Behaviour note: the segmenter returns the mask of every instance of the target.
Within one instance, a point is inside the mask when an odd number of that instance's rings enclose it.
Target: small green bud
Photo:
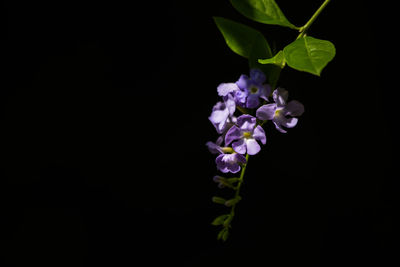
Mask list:
[[[227,229],[222,235],[222,240],[225,242],[227,239],[229,235],[229,231],[226,227],[225,229]]]
[[[227,181],[227,182],[231,183],[231,184],[239,181],[239,178],[235,177],[226,179]]]
[[[226,201],[225,201],[224,205],[228,207],[230,207],[234,205],[240,201],[241,199],[241,197],[239,196],[236,198],[230,199]]]
[[[228,216],[229,218],[229,214],[223,214],[225,215],[221,215],[215,218],[213,222],[210,224],[217,226],[223,224],[225,224],[225,222],[227,218]]]
[[[219,204],[225,204],[226,200],[226,199],[220,197],[214,196],[212,199],[213,202]]]
[[[217,240],[218,240],[222,239],[226,231],[227,233],[228,229],[226,228],[222,228],[224,229],[221,229],[217,236]]]
[[[230,224],[233,218],[231,215],[228,215],[226,219],[224,220],[223,225],[223,226],[227,228],[230,227]]]

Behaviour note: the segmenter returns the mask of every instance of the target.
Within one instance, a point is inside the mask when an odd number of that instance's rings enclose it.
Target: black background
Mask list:
[[[289,29],[255,23],[243,17],[230,6],[229,1],[89,1],[3,1],[5,46],[2,50],[3,82],[1,93],[1,120],[3,137],[1,148],[1,213],[2,221],[0,266],[149,266],[159,264],[200,266],[398,266],[394,256],[398,249],[397,147],[397,46],[394,7],[381,2],[333,0],[309,30],[309,35],[333,41],[338,54],[319,77],[285,68],[278,83],[290,92],[290,98],[300,100],[307,108],[297,127],[282,135],[269,124],[266,128],[268,141],[259,154],[251,157],[230,239],[224,244],[216,241],[217,229],[209,223],[226,209],[210,202],[213,195],[230,193],[217,188],[211,179],[216,173],[214,158],[204,146],[207,141],[216,139],[217,135],[207,119],[217,99],[216,87],[220,82],[235,82],[240,74],[248,72],[247,61],[231,52],[213,23],[212,16],[227,17],[259,29],[279,49],[296,38],[297,33]],[[282,1],[277,2],[292,24],[303,25],[323,1]]]

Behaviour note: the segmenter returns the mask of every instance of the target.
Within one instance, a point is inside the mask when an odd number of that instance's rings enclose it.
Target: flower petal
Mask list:
[[[222,142],[223,144],[224,138],[223,136],[219,136],[216,141],[215,144],[219,146],[221,146]]]
[[[246,141],[247,153],[250,155],[254,155],[258,153],[261,149],[260,145],[259,145],[255,139],[251,138],[250,139],[246,139],[245,143]]]
[[[266,137],[264,129],[259,125],[254,129],[253,136],[253,138],[257,140],[261,141],[262,144],[266,144]]]
[[[271,103],[273,104],[269,104],[261,106],[256,112],[256,117],[261,120],[272,120],[274,117],[277,106],[275,103]]]
[[[214,107],[210,117],[209,116],[209,120],[213,123],[220,123],[224,121],[228,118],[229,114],[229,110],[223,104],[223,106],[218,103],[214,106]],[[222,109],[219,109],[220,108]]]
[[[246,141],[245,143],[244,139],[241,139],[237,141],[232,143],[232,147],[234,150],[236,152],[240,154],[245,154],[246,152]]]
[[[244,156],[241,154],[236,153],[235,155],[234,153],[236,161],[240,163],[244,164],[246,163],[246,159],[245,156]]]
[[[238,163],[234,162],[230,162],[230,164],[227,164],[227,166],[228,170],[232,173],[236,173],[240,171],[241,168]]]
[[[282,88],[277,88],[273,93],[273,98],[278,107],[283,107],[287,104],[286,103],[288,96],[288,91]]]
[[[287,133],[287,131],[282,128],[281,125],[282,121],[280,117],[281,117],[283,116],[278,116],[273,119],[274,126],[275,124],[276,129],[282,133]]]
[[[298,121],[298,118],[293,117],[291,118],[285,118],[287,119],[282,122],[282,126],[286,127],[287,128],[292,128],[296,126]]]
[[[216,111],[212,112],[211,117],[210,115],[209,120],[213,123],[220,123],[225,120],[228,116],[229,115],[229,111],[225,110],[221,110],[223,111]]]
[[[224,173],[227,173],[228,171],[227,165],[225,160],[224,159],[225,154],[221,154],[218,156],[217,157],[215,161],[217,166],[217,169]]]
[[[237,126],[233,125],[228,131],[225,136],[225,145],[228,146],[231,142],[241,138],[242,134],[240,130]]]
[[[242,130],[242,126],[245,126],[246,129],[244,129],[245,131],[248,127],[252,131],[256,123],[256,118],[252,116],[247,114],[243,114],[237,118],[237,124]]]
[[[241,75],[239,79],[236,83],[237,86],[241,89],[246,89],[248,86],[249,81],[249,77],[246,75]]]
[[[248,98],[247,96],[246,107],[249,108],[254,108],[258,107],[260,103],[258,94],[249,94]]]
[[[304,105],[298,101],[296,100],[291,100],[286,106],[283,111],[285,116],[287,115],[292,116],[301,116],[304,112]]]
[[[266,81],[266,77],[264,73],[259,69],[251,69],[250,72],[250,79],[256,83],[262,84],[263,83]]]
[[[225,96],[237,90],[239,90],[239,87],[234,83],[221,83],[217,88],[218,95],[221,96]]]
[[[206,145],[211,153],[214,154],[219,154],[223,153],[219,145],[217,145],[217,144],[210,141],[206,143]]]
[[[235,92],[234,99],[237,105],[244,107],[245,105],[248,94],[247,88],[246,90],[239,90]]]
[[[260,89],[259,97],[267,101],[269,101],[269,99],[268,98],[271,93],[271,86],[267,84],[266,84],[262,86],[262,89]]]
[[[229,95],[225,97],[225,103],[227,110],[228,108],[229,114],[230,115],[232,116],[234,113],[236,108],[236,104],[233,96],[231,95]]]

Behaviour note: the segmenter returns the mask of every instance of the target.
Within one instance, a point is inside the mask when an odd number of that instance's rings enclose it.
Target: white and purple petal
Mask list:
[[[227,95],[236,91],[240,89],[239,88],[235,83],[221,83],[217,88],[218,95],[221,96],[227,96]]]
[[[234,151],[240,154],[245,154],[246,152],[246,148],[247,148],[246,144],[245,139],[241,139],[232,143],[232,147]]]
[[[258,153],[261,149],[260,145],[258,143],[255,139],[251,138],[247,139],[245,139],[246,146],[247,152],[250,155],[254,155]]]
[[[254,128],[256,124],[256,118],[252,116],[247,114],[243,114],[237,118],[237,125],[242,129],[248,131],[246,130],[252,131]]]
[[[216,163],[218,170],[219,170],[224,173],[230,172],[235,173],[237,173],[240,169],[240,165],[238,164],[238,160],[242,161],[242,159],[237,157],[236,154],[220,154],[216,159]]]
[[[215,161],[217,166],[217,169],[224,173],[230,172],[229,171],[227,167],[226,160],[224,159],[225,155],[226,154],[221,154],[218,156],[217,157]]]
[[[286,119],[281,122],[281,125],[287,128],[292,128],[296,126],[298,122],[298,118],[292,117],[290,118],[284,118]]]
[[[236,104],[233,96],[229,94],[225,98],[225,103],[227,110],[228,108],[229,114],[231,117],[234,113],[236,109]]]
[[[225,121],[229,115],[229,111],[226,107],[225,103],[221,102],[219,102],[213,107],[211,116],[209,118],[210,121],[215,124],[220,123],[223,121]]]
[[[248,94],[249,94],[247,89],[245,89],[241,90],[235,91],[234,96],[235,103],[240,106],[245,107],[246,101]]]

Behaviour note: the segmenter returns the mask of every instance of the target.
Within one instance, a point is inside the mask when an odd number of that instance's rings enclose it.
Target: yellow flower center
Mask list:
[[[230,147],[221,147],[222,151],[225,153],[233,153],[234,152],[232,148]]]
[[[245,137],[247,139],[252,137],[252,133],[250,132],[243,132],[244,139]]]
[[[274,117],[275,117],[279,116],[282,110],[283,109],[276,109],[275,112]]]
[[[253,87],[250,88],[250,93],[255,94],[257,93],[259,89],[258,88],[253,86]]]

